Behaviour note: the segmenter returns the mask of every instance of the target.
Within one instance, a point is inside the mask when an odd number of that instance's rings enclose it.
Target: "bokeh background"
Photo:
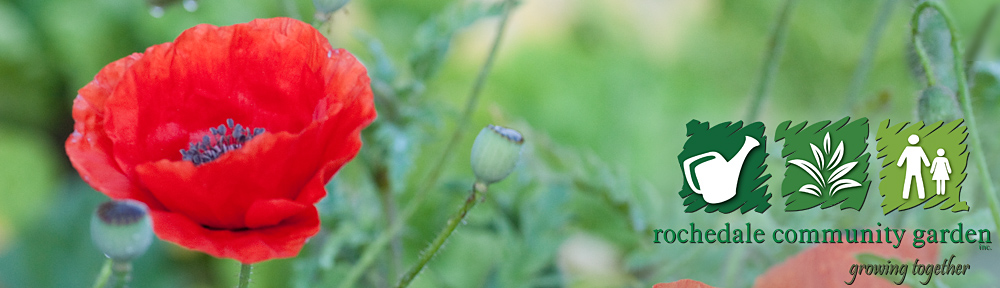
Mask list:
[[[416,281],[414,287],[545,287],[578,286],[641,287],[688,278],[723,287],[750,287],[756,277],[810,245],[704,245],[652,244],[651,229],[684,228],[690,221],[706,228],[750,222],[768,231],[778,228],[856,228],[883,225],[906,228],[956,228],[955,223],[995,231],[977,169],[971,167],[962,193],[973,209],[966,213],[914,210],[882,216],[876,178],[862,211],[831,209],[786,213],[778,188],[784,169],[781,158],[768,159],[773,207],[764,214],[685,214],[678,193],[682,179],[677,157],[685,140],[685,124],[692,119],[716,123],[744,119],[760,79],[770,39],[785,1],[575,0],[523,0],[514,9],[495,64],[457,150],[444,151],[500,22],[492,3],[475,0],[358,0],[331,14],[319,13],[310,0],[201,0],[191,4],[133,0],[1,0],[0,5],[0,287],[89,287],[104,259],[89,239],[89,218],[96,205],[108,199],[82,181],[65,156],[63,143],[72,130],[71,101],[105,64],[156,44],[171,41],[183,30],[201,23],[227,25],[283,15],[316,24],[336,47],[345,47],[364,61],[378,84],[386,87],[406,113],[405,121],[381,124],[366,135],[366,150],[328,185],[330,196],[319,204],[325,228],[309,242],[298,258],[268,261],[255,267],[254,287],[330,287],[342,280],[370,241],[386,228],[385,207],[409,204],[441,154],[453,153],[416,217],[410,219],[395,248],[382,254],[355,286],[385,287],[401,269],[409,266],[461,202],[473,178],[467,159],[474,134],[490,122],[522,130],[529,141],[523,159],[509,180],[498,183]],[[872,135],[881,120],[910,121],[916,119],[916,98],[925,85],[912,52],[909,21],[915,1],[802,1],[791,8],[785,43],[771,87],[763,102],[760,119],[770,128],[786,120],[807,121],[837,120],[845,116],[870,118]],[[239,264],[157,241],[146,255],[136,261],[133,287],[234,287]],[[975,105],[986,152],[996,180],[1000,169],[1000,108],[998,28],[986,38],[971,70]],[[997,252],[980,252],[975,245],[943,245],[939,252],[972,264],[971,276],[942,278],[939,287],[994,287],[1000,277]],[[964,39],[972,39],[994,1],[944,1]],[[380,195],[369,174],[373,163],[386,163],[393,182],[388,196]],[[926,40],[934,55],[948,54],[946,36]],[[875,178],[880,160],[874,160],[868,174]],[[780,144],[768,143],[771,155],[779,155]],[[835,277],[849,277],[846,266]]]

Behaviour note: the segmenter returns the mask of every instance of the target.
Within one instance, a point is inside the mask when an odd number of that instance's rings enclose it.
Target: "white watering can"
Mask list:
[[[735,196],[740,173],[745,160],[749,152],[760,144],[757,140],[749,136],[745,136],[746,138],[742,148],[728,161],[724,159],[722,155],[714,151],[707,152],[687,159],[683,162],[684,173],[689,187],[696,193],[702,195],[706,202],[712,204],[717,204],[728,200]],[[691,164],[698,160],[707,157],[715,157],[697,165],[693,170],[698,175],[699,185],[695,185],[691,172]]]

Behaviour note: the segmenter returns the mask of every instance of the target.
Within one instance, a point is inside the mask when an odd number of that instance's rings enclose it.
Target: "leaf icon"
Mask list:
[[[799,190],[799,191],[814,195],[818,197],[822,195],[819,189],[815,185],[809,184],[807,184],[802,186]]]
[[[822,178],[819,169],[811,163],[800,159],[793,159],[788,161],[789,163],[797,166],[804,170],[815,180],[822,185],[826,182]]]
[[[845,175],[854,168],[857,163],[858,162],[849,162],[842,166],[837,168],[831,175],[828,181],[831,182],[836,181]]]
[[[841,190],[855,187],[859,187],[862,185],[855,180],[849,179],[841,179],[841,180],[834,182],[831,188],[831,196]],[[853,168],[853,164],[857,162],[851,162]]]
[[[829,153],[830,151],[830,145],[831,141],[830,138],[830,134],[831,133],[827,132],[824,138],[823,144],[825,153]]]
[[[830,163],[825,167],[828,169],[833,168],[831,167],[836,167],[842,159],[843,157],[844,152],[843,141],[840,141],[840,142],[831,159]]]
[[[816,166],[819,167],[823,167],[824,159],[823,154],[819,149],[818,147],[812,144],[810,144],[811,149],[815,159],[816,159]],[[821,180],[816,180],[819,181]]]

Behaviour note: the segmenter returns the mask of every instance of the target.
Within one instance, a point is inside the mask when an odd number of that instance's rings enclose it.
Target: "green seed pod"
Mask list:
[[[924,89],[918,99],[918,118],[926,124],[936,123],[942,121],[946,123],[962,118],[962,113],[959,107],[954,93],[949,89],[940,85],[936,85]]]
[[[113,200],[104,203],[99,206],[91,220],[91,236],[96,246],[108,257],[116,261],[128,261],[144,254],[152,242],[153,236],[150,217],[146,205],[140,202],[132,200],[117,201]]]
[[[524,140],[520,133],[515,130],[489,124],[486,128],[482,129],[476,138],[472,147],[471,160],[471,164],[478,181],[487,184],[491,184],[501,180],[508,176],[512,171],[514,167],[519,160]]]

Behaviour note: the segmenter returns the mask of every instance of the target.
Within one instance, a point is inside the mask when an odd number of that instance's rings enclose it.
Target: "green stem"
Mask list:
[[[508,0],[494,39],[488,56],[473,86],[466,104],[465,110],[456,127],[441,157],[432,168],[430,174],[414,197],[402,211],[398,220],[374,240],[371,244],[366,247],[357,263],[352,267],[347,276],[343,279],[338,287],[345,288],[353,287],[356,282],[374,261],[379,253],[383,250],[390,240],[403,230],[403,226],[416,212],[425,199],[427,194],[435,185],[451,154],[461,137],[467,123],[478,102],[478,98],[485,83],[486,77],[493,64],[506,28],[509,17],[516,1]]]
[[[111,273],[111,269],[113,261],[108,257],[103,265],[93,286],[93,288],[103,288],[107,286],[108,279],[110,278]]]
[[[845,113],[850,113],[858,101],[862,89],[871,69],[871,65],[879,43],[889,19],[891,18],[893,10],[897,6],[895,0],[885,0],[880,7],[877,13],[875,21],[869,33],[866,45],[853,75],[848,89],[847,100],[845,103]]]
[[[239,273],[238,288],[245,288],[249,287],[250,280],[252,272],[252,264],[245,264],[241,263],[241,268]]]
[[[130,275],[132,268],[131,261],[113,261],[111,269],[115,279],[114,286],[116,288],[125,288],[130,280]]]
[[[965,70],[966,74],[970,74],[974,63],[973,63],[977,57],[985,41],[984,41],[991,28],[999,8],[1000,8],[1000,3],[994,3],[985,14],[984,18],[981,21],[978,26],[974,37],[968,49],[964,60],[966,65]]]
[[[380,198],[387,221],[386,226],[391,227],[397,220],[397,206],[394,200],[388,169],[386,166],[378,164],[372,171],[374,181],[378,189]],[[387,279],[391,282],[396,282],[397,272],[402,265],[402,242],[400,237],[393,236],[391,240],[391,253],[389,270]]]
[[[783,50],[787,32],[787,28],[791,12],[798,0],[787,0],[783,7],[777,23],[774,26],[770,40],[768,44],[768,51],[758,84],[753,98],[747,112],[747,122],[755,122],[758,118],[764,98],[768,93],[772,84],[779,65],[779,60]]]
[[[485,192],[485,185],[477,183],[467,198],[460,210],[449,219],[446,226],[437,236],[432,242],[421,254],[416,265],[411,268],[400,280],[396,287],[401,288],[407,287],[426,265],[436,254],[443,244],[451,235],[460,223],[462,223],[467,214],[477,203],[476,194]]]
[[[971,150],[976,152],[971,153],[980,172],[982,185],[986,193],[995,223],[1000,231],[1000,201],[996,194],[996,190],[992,182],[982,143],[980,139],[978,126],[973,111],[966,73],[963,67],[964,61],[961,46],[961,41],[951,18],[941,4],[935,1],[926,1],[917,6],[911,18],[911,31],[913,44],[922,62],[929,62],[928,57],[924,48],[919,40],[919,16],[924,9],[933,8],[945,19],[951,37],[950,42],[953,55],[954,68],[958,87],[959,99],[969,132]],[[925,65],[925,70],[929,75],[930,67]]]

